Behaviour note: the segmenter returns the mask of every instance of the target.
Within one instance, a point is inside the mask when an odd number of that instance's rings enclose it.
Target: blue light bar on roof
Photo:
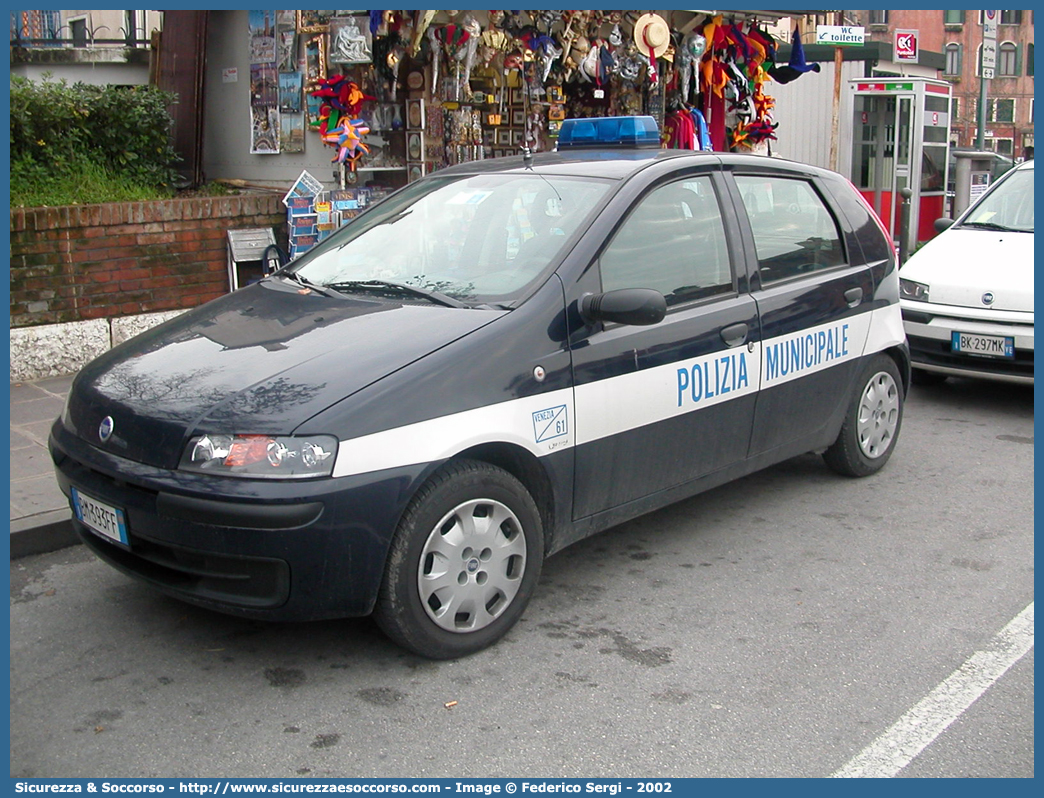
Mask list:
[[[660,147],[660,135],[655,119],[651,116],[619,116],[596,118],[573,118],[564,120],[561,124],[557,145],[558,149],[585,147]]]

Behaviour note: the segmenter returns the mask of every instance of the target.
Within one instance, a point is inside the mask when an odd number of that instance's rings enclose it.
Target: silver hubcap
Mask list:
[[[899,419],[900,401],[899,389],[892,377],[886,372],[879,372],[868,383],[860,401],[857,428],[859,445],[864,455],[871,459],[878,458],[887,452],[894,438]]]
[[[448,513],[431,532],[422,551],[418,575],[418,585],[422,602],[429,617],[442,628],[454,632],[470,632],[486,627],[502,614],[512,602],[520,587],[526,564],[526,545],[521,523],[506,505],[490,499],[478,499],[462,503]]]

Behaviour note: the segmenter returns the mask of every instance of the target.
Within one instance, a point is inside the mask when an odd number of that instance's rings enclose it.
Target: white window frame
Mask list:
[[[1001,124],[1014,124],[1016,119],[1017,111],[1017,102],[1015,98],[987,98],[986,118],[987,122]],[[1001,102],[1011,102],[1011,119],[997,119],[997,108]]]
[[[1014,139],[1010,137],[993,137],[984,139],[984,145],[985,149],[1009,157],[1013,158],[1015,154],[1014,145]],[[1001,142],[1007,142],[1007,151],[1002,151],[998,145]]]
[[[944,45],[944,53],[945,61],[943,74],[947,77],[960,77],[962,69],[962,45],[958,42],[951,42]],[[953,58],[955,70],[950,72],[951,61],[950,52],[955,53]]]
[[[1019,70],[1018,45],[1010,40],[1006,40],[998,44],[997,51],[997,60],[996,73],[997,77],[1014,77],[1018,75]],[[1010,59],[1011,71],[1004,71],[1004,65],[1007,59],[1004,56],[1010,53]]]

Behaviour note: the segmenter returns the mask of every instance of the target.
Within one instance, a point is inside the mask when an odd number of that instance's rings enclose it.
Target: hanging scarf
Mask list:
[[[713,149],[706,119],[700,110],[694,108],[690,111],[696,132],[697,149],[703,151],[710,151]]]

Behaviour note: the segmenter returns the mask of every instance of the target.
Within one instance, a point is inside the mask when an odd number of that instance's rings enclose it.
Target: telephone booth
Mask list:
[[[851,78],[848,89],[854,93],[852,181],[878,214],[898,247],[902,228],[900,190],[906,186],[911,190],[908,251],[935,236],[934,221],[945,215],[950,125],[950,85],[943,81],[921,77]]]

